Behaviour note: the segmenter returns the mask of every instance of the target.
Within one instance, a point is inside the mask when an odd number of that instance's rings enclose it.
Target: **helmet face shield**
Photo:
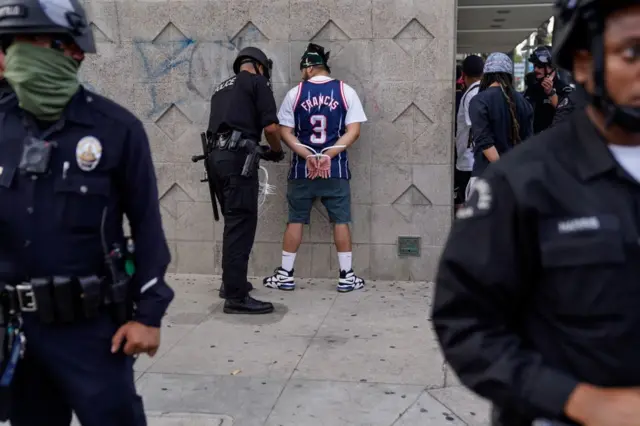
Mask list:
[[[96,53],[96,46],[92,30],[88,22],[85,11],[77,0],[0,0],[0,38],[5,39],[18,35],[37,34],[67,34],[84,53]],[[7,43],[3,40],[3,47]]]
[[[268,59],[267,62],[267,67],[265,67],[265,77],[270,81],[271,79],[273,67],[273,61],[270,59]]]
[[[551,66],[552,63],[550,54],[546,53],[547,54],[542,54],[538,55],[537,60],[538,58],[538,63],[544,66]]]
[[[533,66],[544,67],[548,67],[546,66],[552,67],[553,63],[551,51],[545,47],[540,47],[535,50],[529,57],[529,61],[535,65]]]

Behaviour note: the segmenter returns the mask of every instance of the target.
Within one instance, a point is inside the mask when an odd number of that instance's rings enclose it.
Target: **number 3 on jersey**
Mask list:
[[[314,134],[311,135],[310,140],[312,144],[322,145],[326,143],[327,137],[326,126],[327,128],[327,120],[326,116],[322,115],[314,115],[309,118],[312,126]]]

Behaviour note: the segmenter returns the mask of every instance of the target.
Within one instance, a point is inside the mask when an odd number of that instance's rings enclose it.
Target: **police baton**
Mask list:
[[[203,153],[202,155],[196,155],[191,158],[192,162],[196,163],[204,160],[205,177],[199,181],[208,183],[211,200],[212,203],[213,213],[215,221],[219,221],[219,214],[217,206],[217,191],[213,177],[209,159],[209,156],[211,151],[209,142],[206,132],[201,132],[201,141]]]

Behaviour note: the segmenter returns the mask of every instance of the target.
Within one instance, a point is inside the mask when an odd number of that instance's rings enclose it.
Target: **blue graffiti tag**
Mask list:
[[[157,93],[157,84],[159,79],[167,75],[174,69],[186,63],[189,64],[189,58],[186,53],[191,46],[195,45],[196,41],[187,37],[182,40],[170,42],[157,43],[135,39],[134,44],[136,50],[140,55],[145,76],[144,82],[148,87],[149,93],[151,100],[151,108],[146,114],[148,118],[164,111],[176,102],[159,103]],[[151,64],[149,56],[145,51],[145,47],[150,44],[156,47],[166,45],[173,46],[167,58],[156,65]]]

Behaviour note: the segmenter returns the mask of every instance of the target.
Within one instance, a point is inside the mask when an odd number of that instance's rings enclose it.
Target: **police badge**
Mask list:
[[[92,136],[88,136],[82,138],[78,143],[76,150],[76,157],[77,163],[80,169],[86,172],[93,171],[99,164],[102,154],[102,146],[99,140]]]

